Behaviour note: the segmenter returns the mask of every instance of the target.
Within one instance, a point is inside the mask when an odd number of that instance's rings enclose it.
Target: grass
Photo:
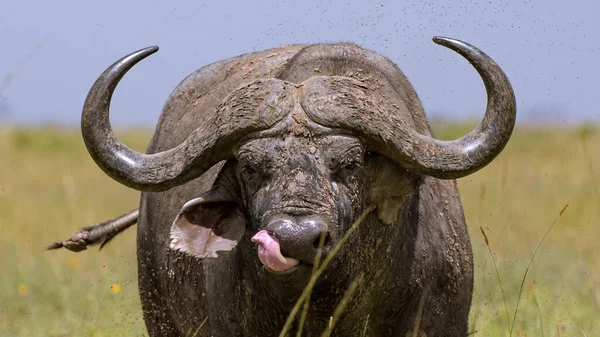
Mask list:
[[[513,336],[591,336],[600,329],[600,164],[600,129],[592,127],[552,127],[520,126],[503,153],[488,167],[458,182],[470,231],[475,260],[475,288],[470,323],[472,336],[508,336],[516,304],[520,300],[514,323]],[[85,150],[79,131],[46,127],[33,129],[20,128],[0,129],[0,332],[0,336],[146,336],[137,289],[137,272],[135,252],[135,230],[128,230],[99,252],[94,248],[77,254],[66,251],[47,252],[42,249],[51,242],[67,238],[79,227],[96,223],[126,212],[137,205],[139,194],[115,183],[98,169]],[[119,136],[134,149],[144,150],[151,134],[143,130],[119,131]],[[467,131],[471,125],[444,125],[435,129],[439,138],[454,139]],[[532,254],[556,218],[559,218],[532,260],[520,295],[521,284]],[[485,231],[497,268],[497,274],[480,226]],[[568,202],[569,208],[559,217],[559,213]],[[498,278],[502,281],[504,297],[501,293]]]

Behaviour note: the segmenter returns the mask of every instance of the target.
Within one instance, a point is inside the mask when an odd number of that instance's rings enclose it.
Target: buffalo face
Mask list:
[[[356,213],[360,206],[364,159],[364,148],[360,141],[354,137],[330,135],[314,140],[289,136],[282,139],[262,139],[249,142],[240,147],[238,154],[238,172],[243,198],[251,223],[250,229],[258,233],[252,238],[258,245],[258,252],[261,261],[269,271],[290,271],[296,268],[313,264],[319,250],[326,252],[337,242],[352,222]]]

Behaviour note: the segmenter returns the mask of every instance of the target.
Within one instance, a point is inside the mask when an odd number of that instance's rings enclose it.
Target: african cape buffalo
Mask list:
[[[302,335],[318,336],[329,327],[332,336],[466,336],[473,285],[473,262],[470,242],[455,179],[469,175],[491,162],[507,144],[515,124],[516,104],[510,82],[497,64],[474,46],[454,39],[437,37],[433,41],[455,51],[468,60],[482,77],[489,98],[482,122],[466,136],[449,142],[433,138],[418,95],[398,67],[381,55],[350,43],[293,45],[243,55],[202,67],[179,84],[166,102],[146,155],[131,150],[114,136],[109,120],[110,99],[119,81],[131,67],[159,49],[153,46],[130,54],[110,66],[92,86],[82,112],[82,131],[87,149],[100,168],[118,182],[142,192],[139,209],[102,227],[92,227],[53,248],[71,245],[74,251],[97,241],[105,242],[138,219],[138,263],[140,295],[149,336],[277,336],[312,275],[314,262],[334,257],[313,287]],[[355,285],[343,312],[333,314],[351,285]],[[335,256],[329,255],[351,227],[353,231]],[[287,335],[294,336],[300,327],[298,313]]]

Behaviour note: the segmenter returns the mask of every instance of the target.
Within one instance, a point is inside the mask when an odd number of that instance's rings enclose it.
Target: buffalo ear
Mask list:
[[[401,167],[385,156],[377,153],[371,153],[369,165],[371,170],[378,173],[369,178],[370,189],[366,196],[368,204],[373,204],[377,206],[377,215],[379,220],[382,224],[389,225],[395,224],[398,218],[399,212],[405,204],[412,192],[418,185],[421,178],[413,173]]]
[[[221,193],[213,190],[207,192],[200,197],[189,201],[184,205],[172,224],[170,235],[170,248],[189,254],[198,258],[217,258],[217,251],[231,251],[243,237],[246,225],[245,217],[235,201],[223,200]]]

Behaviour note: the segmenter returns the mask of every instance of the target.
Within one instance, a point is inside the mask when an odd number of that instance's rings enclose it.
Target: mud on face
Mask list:
[[[327,135],[316,138],[308,137],[299,137],[290,134],[280,137],[273,137],[250,140],[238,149],[236,173],[249,219],[249,229],[253,232],[264,231],[280,244],[281,255],[310,264],[314,261],[322,235],[324,237],[324,251],[336,243],[351,224],[360,207],[365,149],[362,143],[356,137],[340,135]]]

